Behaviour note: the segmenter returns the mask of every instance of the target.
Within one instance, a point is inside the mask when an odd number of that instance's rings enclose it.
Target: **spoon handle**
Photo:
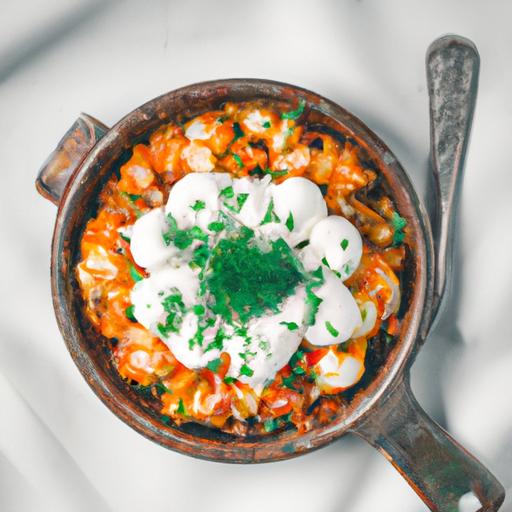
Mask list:
[[[436,252],[436,269],[434,291],[433,320],[438,313],[447,284],[450,280],[453,254],[453,240],[465,160],[477,94],[480,59],[475,45],[468,39],[455,35],[446,35],[434,41],[427,50],[426,67],[430,106],[431,150],[432,167],[435,181],[435,195],[436,205],[433,222],[433,228]]]

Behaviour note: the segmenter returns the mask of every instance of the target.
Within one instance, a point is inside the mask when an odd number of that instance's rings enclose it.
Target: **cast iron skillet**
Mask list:
[[[457,510],[459,498],[472,492],[485,510],[497,510],[504,499],[504,489],[491,473],[425,414],[413,397],[409,384],[409,369],[433,322],[442,298],[448,269],[454,214],[476,95],[479,65],[478,52],[471,42],[456,36],[445,36],[432,44],[427,54],[427,70],[431,106],[433,167],[437,185],[436,246],[432,240],[429,220],[402,167],[387,146],[357,118],[334,103],[310,91],[286,84],[266,80],[234,79],[199,83],[170,92],[150,101],[126,116],[111,129],[83,113],[66,134],[41,170],[37,182],[39,192],[58,205],[51,260],[53,301],[59,326],[71,356],[93,390],[116,415],[137,431],[161,445],[189,455],[215,461],[246,463],[281,460],[302,454],[325,445],[347,432],[355,433],[376,447],[399,471],[432,510]],[[319,121],[353,137],[381,171],[396,205],[412,231],[410,277],[407,282],[408,306],[403,319],[401,335],[372,381],[354,396],[347,410],[331,423],[303,434],[287,431],[262,437],[240,438],[193,424],[180,427],[163,425],[151,407],[123,382],[111,364],[106,345],[82,315],[82,304],[73,270],[79,254],[79,239],[85,223],[97,205],[97,195],[115,166],[127,159],[129,149],[157,127],[179,115],[192,116],[216,108],[225,101],[240,101],[261,98],[289,101],[298,96],[305,98],[309,112],[307,121]]]

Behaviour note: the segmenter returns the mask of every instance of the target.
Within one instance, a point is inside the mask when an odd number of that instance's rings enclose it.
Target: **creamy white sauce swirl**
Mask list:
[[[355,227],[343,217],[327,216],[327,207],[318,186],[305,178],[293,177],[276,186],[269,178],[232,178],[226,173],[203,172],[188,174],[174,185],[165,208],[156,208],[138,219],[131,230],[130,250],[136,263],[147,270],[149,277],[137,282],[130,294],[136,320],[164,341],[178,360],[189,368],[214,367],[222,351],[228,353],[231,361],[227,375],[249,384],[258,392],[289,360],[304,338],[314,345],[325,346],[341,343],[351,338],[355,332],[367,332],[372,326],[362,320],[358,305],[343,281],[350,276],[359,264],[362,250],[361,236]],[[307,279],[297,285],[292,295],[283,298],[278,313],[269,312],[250,319],[243,325],[227,321],[219,315],[210,314],[209,326],[202,328],[202,343],[192,342],[204,317],[197,311],[208,307],[208,293],[201,295],[201,269],[191,264],[196,250],[206,243],[210,250],[223,238],[243,226],[253,229],[255,239],[265,244],[282,238],[292,250],[304,272],[321,272],[321,283],[309,288]],[[185,248],[176,247],[172,241],[163,239],[169,228],[170,218],[179,230],[200,229],[209,239],[195,239]],[[172,332],[162,330],[170,313],[163,305],[168,296],[177,296],[180,300],[170,305],[177,310],[177,319]],[[320,300],[313,321],[310,301],[307,296],[312,293]],[[211,347],[221,329],[223,336],[222,344]],[[309,245],[303,249],[296,246],[309,240]],[[222,221],[222,229],[214,225]]]

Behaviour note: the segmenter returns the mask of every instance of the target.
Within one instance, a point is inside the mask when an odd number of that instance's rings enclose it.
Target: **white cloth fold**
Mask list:
[[[319,92],[359,115],[395,152],[423,196],[428,168],[428,104],[423,57],[430,42],[443,33],[456,32],[475,40],[482,58],[480,90],[466,171],[456,265],[456,287],[441,323],[423,348],[412,370],[413,388],[424,407],[493,470],[512,494],[512,351],[509,306],[512,275],[510,270],[512,190],[510,146],[512,71],[510,64],[512,4],[503,0],[490,5],[482,2],[334,0],[190,1],[118,2],[78,0],[25,1],[3,0],[0,21],[0,165],[3,192],[0,207],[0,508],[1,512],[183,510],[220,512],[273,510],[366,512],[370,510],[419,512],[427,509],[391,465],[363,441],[348,436],[320,451],[290,461],[268,465],[241,466],[207,463],[169,452],[138,435],[113,416],[90,391],[67,354],[53,316],[49,286],[49,251],[56,209],[36,194],[34,184],[37,169],[81,110],[111,124],[148,99],[188,83],[220,77],[253,76],[291,82]],[[501,510],[512,512],[511,498]]]

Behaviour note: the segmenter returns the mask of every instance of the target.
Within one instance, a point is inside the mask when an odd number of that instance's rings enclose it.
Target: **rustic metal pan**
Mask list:
[[[456,36],[447,36],[436,41],[427,52],[427,70],[431,108],[433,168],[437,186],[436,242],[432,241],[429,219],[402,167],[387,146],[357,118],[334,103],[312,92],[290,85],[266,80],[244,79],[221,80],[196,84],[173,91],[148,102],[125,117],[111,129],[83,113],[66,134],[40,171],[36,186],[40,193],[58,205],[51,260],[53,301],[59,326],[71,356],[93,390],[114,413],[134,429],[163,446],[194,456],[217,461],[245,463],[279,460],[302,454],[325,445],[347,432],[355,433],[376,447],[399,471],[432,510],[446,511],[457,510],[460,497],[472,492],[485,510],[497,510],[504,499],[504,490],[495,477],[427,415],[416,402],[409,385],[409,369],[418,350],[425,340],[439,307],[448,275],[455,210],[477,89],[479,58],[474,44]],[[79,239],[85,223],[97,205],[97,195],[115,167],[126,160],[130,148],[161,124],[181,115],[190,116],[216,108],[224,102],[265,98],[277,101],[292,99],[297,96],[305,97],[309,109],[308,120],[318,120],[353,137],[380,169],[401,214],[406,217],[413,236],[410,280],[404,284],[408,287],[408,307],[403,319],[400,338],[371,382],[354,396],[347,410],[329,425],[316,428],[304,434],[288,431],[264,437],[240,438],[192,424],[180,427],[163,425],[153,410],[121,380],[113,367],[101,339],[84,318],[81,299],[73,271],[79,252]]]

